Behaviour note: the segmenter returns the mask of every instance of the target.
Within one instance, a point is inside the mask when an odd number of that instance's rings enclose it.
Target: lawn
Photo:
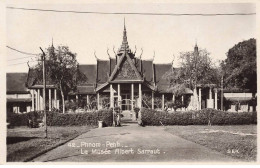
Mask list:
[[[226,155],[228,155],[241,160],[242,161],[256,161],[257,151],[257,129],[256,125],[233,125],[231,126],[167,126],[166,131],[190,141],[200,144],[209,148],[220,152]]]
[[[22,162],[29,161],[35,157],[40,155],[78,136],[88,131],[94,127],[86,126],[73,126],[69,127],[48,127],[48,138],[45,138],[45,131],[44,127],[39,128],[17,127],[7,130],[7,162]]]

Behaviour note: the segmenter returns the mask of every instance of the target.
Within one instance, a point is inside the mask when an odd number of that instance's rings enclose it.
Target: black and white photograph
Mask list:
[[[6,127],[6,132],[2,138],[7,140],[3,145],[6,150],[5,163],[34,163],[43,164],[47,162],[99,164],[108,163],[118,164],[151,163],[173,164],[184,163],[194,164],[205,163],[215,164],[232,163],[257,163],[257,72],[257,3],[246,1],[242,3],[223,2],[213,3],[149,2],[119,2],[51,3],[38,3],[29,1],[25,3],[6,3],[5,8],[6,30],[5,51],[2,75],[6,80],[2,90],[5,121],[0,127]]]

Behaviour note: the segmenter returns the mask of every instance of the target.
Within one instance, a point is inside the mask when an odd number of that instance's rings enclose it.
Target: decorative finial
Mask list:
[[[109,53],[109,48],[107,48],[107,53],[110,60],[111,57]]]
[[[30,68],[29,61],[27,61],[27,65],[29,69]]]
[[[98,60],[97,56],[96,55],[96,51],[94,49],[94,55],[97,60]]]
[[[194,50],[196,52],[198,52],[197,39],[196,37],[196,40]]]
[[[124,30],[126,30],[125,23],[125,16],[124,19]]]
[[[140,60],[141,60],[143,52],[143,49],[141,48]]]
[[[113,51],[116,57],[116,55],[117,55],[115,51],[115,46],[113,46]]]
[[[171,65],[172,63],[172,68],[174,63],[175,57],[175,55],[173,53],[173,59]]]
[[[154,50],[153,61],[155,57],[155,52]]]
[[[53,46],[53,36],[52,38],[52,48]]]
[[[135,56],[137,49],[135,44],[135,46],[135,50],[134,54]]]

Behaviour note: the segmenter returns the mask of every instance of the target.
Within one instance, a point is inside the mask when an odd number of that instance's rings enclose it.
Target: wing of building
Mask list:
[[[32,105],[31,101],[32,101],[30,92],[28,88],[26,86],[27,77],[27,73],[7,73],[6,76],[6,94],[7,112],[19,113],[22,112],[27,112],[31,111],[31,105]]]

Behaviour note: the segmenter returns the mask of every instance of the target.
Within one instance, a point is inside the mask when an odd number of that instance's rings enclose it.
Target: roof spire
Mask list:
[[[127,39],[127,33],[125,23],[125,17],[124,20],[124,25],[123,36],[123,40],[121,46],[119,50],[119,52],[125,52],[125,51],[129,52],[130,51]]]
[[[198,52],[197,39],[198,38],[196,38],[194,50],[196,52]]]
[[[52,48],[53,46],[53,36],[52,38]]]
[[[124,30],[126,30],[125,23],[125,16],[124,19]]]
[[[124,20],[124,25],[123,38],[123,43],[128,44],[127,39],[127,34],[125,24],[125,17]]]

